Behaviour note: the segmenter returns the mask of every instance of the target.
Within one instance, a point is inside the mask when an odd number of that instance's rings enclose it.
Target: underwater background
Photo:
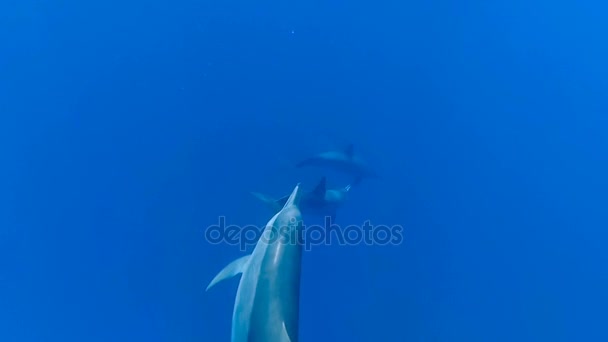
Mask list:
[[[0,341],[228,341],[237,279],[228,280],[205,293],[206,284],[227,264],[244,253],[239,247],[205,241],[205,230],[223,217],[234,225],[263,225],[273,214],[250,191],[282,197],[299,182],[309,190],[325,175],[331,187],[345,186],[351,179],[319,169],[297,169],[294,164],[312,154],[353,144],[355,151],[372,164],[381,176],[356,185],[335,219],[339,225],[379,224],[403,226],[403,240],[399,245],[318,245],[303,254],[300,326],[301,341],[608,341],[607,163],[608,89],[607,4],[597,1],[307,1],[165,1],[57,1],[10,0],[0,3]]]

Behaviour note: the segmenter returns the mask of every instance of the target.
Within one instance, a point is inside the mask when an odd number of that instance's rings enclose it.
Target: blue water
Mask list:
[[[404,227],[404,241],[396,246],[318,246],[303,255],[300,341],[607,341],[608,273],[607,237],[608,59],[606,5],[598,1],[394,1],[390,2],[346,1],[11,1],[0,3],[0,341],[228,341],[237,279],[220,283],[210,292],[203,291],[215,274],[243,252],[231,245],[206,243],[204,230],[224,215],[230,224],[265,224],[271,213],[248,193],[253,190],[278,196],[288,193],[298,181],[310,189],[324,173],[321,169],[296,169],[292,165],[311,154],[353,143],[356,151],[376,167],[382,178],[361,182],[337,216],[340,224],[360,224],[364,221]],[[349,180],[328,173],[328,184],[342,187]]]

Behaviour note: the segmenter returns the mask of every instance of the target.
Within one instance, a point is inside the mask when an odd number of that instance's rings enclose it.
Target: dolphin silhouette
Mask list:
[[[299,207],[304,214],[310,213],[322,217],[330,217],[332,222],[335,221],[336,211],[345,201],[348,193],[352,187],[352,183],[342,188],[334,189],[327,189],[326,182],[327,184],[326,176],[322,178],[313,190],[309,192],[303,192],[300,202]],[[288,199],[289,195],[276,199],[266,195],[256,192],[250,193],[265,203],[275,212],[279,210],[284,206]],[[353,183],[357,183],[356,179]]]
[[[301,195],[299,182],[280,210],[269,220],[251,255],[244,256],[232,262],[216,275],[207,288],[208,290],[222,280],[241,274],[233,311],[231,342],[298,342],[299,329],[299,301],[302,245],[300,240],[302,229],[302,220],[298,205]]]
[[[378,174],[373,170],[360,158],[354,154],[354,148],[353,144],[349,144],[345,149],[341,150],[327,151],[306,159],[296,164],[298,168],[309,166],[324,167],[333,169],[349,175],[360,181],[364,178],[377,178]]]

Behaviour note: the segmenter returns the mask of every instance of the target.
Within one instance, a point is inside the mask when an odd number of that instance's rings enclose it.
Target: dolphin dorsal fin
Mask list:
[[[300,191],[300,183],[297,183],[294,189],[283,207],[283,209],[293,205],[298,205],[301,196]]]
[[[217,274],[207,287],[206,290],[207,291],[219,282],[223,280],[228,279],[239,274],[243,272],[247,266],[251,255],[246,255],[233,261],[229,264]]]
[[[326,177],[322,177],[321,179],[313,191],[313,195],[317,197],[324,197],[326,192]]]
[[[350,158],[354,157],[353,156],[354,149],[354,145],[352,143],[348,145],[347,145],[344,151],[345,155]]]

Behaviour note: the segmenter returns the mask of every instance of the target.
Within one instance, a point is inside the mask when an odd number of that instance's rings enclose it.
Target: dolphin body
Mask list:
[[[228,264],[210,283],[207,290],[222,280],[241,274],[233,311],[231,342],[298,342],[299,329],[299,303],[302,245],[300,239],[302,224],[301,214],[298,205],[300,197],[300,184],[298,183],[280,211],[275,214],[267,224],[251,255],[244,256]]]
[[[354,154],[353,144],[349,144],[345,149],[341,150],[327,151],[306,159],[296,164],[298,168],[309,166],[323,167],[330,168],[354,177],[357,181],[357,182],[364,178],[377,178],[378,174],[373,170],[360,158]]]
[[[299,206],[304,214],[309,213],[320,216],[325,217],[329,216],[333,222],[335,218],[337,210],[343,203],[346,199],[348,193],[353,186],[350,184],[340,189],[327,189],[326,184],[326,177],[323,177],[314,189],[313,191],[304,193],[302,195]],[[254,192],[250,192],[256,197],[267,204],[275,212],[280,210],[284,206],[288,199],[289,195],[276,199],[260,193]]]

